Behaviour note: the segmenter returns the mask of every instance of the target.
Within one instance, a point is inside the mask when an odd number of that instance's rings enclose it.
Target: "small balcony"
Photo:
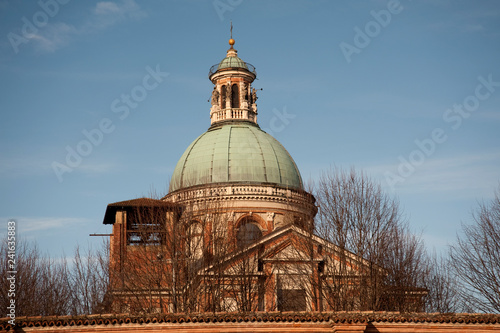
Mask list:
[[[248,120],[256,123],[256,114],[253,110],[234,108],[229,108],[213,112],[211,116],[211,122],[212,124],[219,121],[235,119],[242,120]]]
[[[257,75],[256,70],[254,66],[246,62],[244,62],[240,59],[236,57],[228,57],[219,63],[212,66],[211,67],[209,71],[209,75],[208,76],[210,77],[219,70],[238,70],[242,69],[247,70],[251,73],[255,75]]]

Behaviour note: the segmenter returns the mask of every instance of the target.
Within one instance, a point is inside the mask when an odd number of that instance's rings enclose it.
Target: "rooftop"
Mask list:
[[[291,331],[316,332],[321,328],[326,328],[328,332],[336,332],[340,327],[355,332],[378,332],[377,328],[389,325],[392,332],[405,332],[415,331],[417,326],[419,332],[459,332],[464,329],[468,332],[500,331],[500,314],[469,314],[411,313],[403,314],[396,312],[370,312],[269,312],[245,313],[223,313],[163,314],[134,316],[126,314],[105,314],[81,316],[25,317],[16,317],[16,327],[21,328],[27,328],[31,331],[45,331],[49,328],[56,328],[61,331],[85,330],[90,331],[112,330],[129,331],[150,331],[152,324],[156,330],[168,331],[182,328],[186,332],[198,332],[202,329],[215,329],[214,325],[223,325],[227,330],[231,327],[240,331],[267,332],[272,328],[274,332],[287,332]],[[0,322],[0,330],[13,331],[12,327],[8,322],[9,318],[2,318]]]

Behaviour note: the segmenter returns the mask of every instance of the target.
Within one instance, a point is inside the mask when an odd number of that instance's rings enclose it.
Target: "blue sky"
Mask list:
[[[71,256],[74,246],[100,242],[89,233],[107,233],[112,229],[102,225],[106,204],[147,195],[153,190],[165,194],[172,171],[185,148],[209,126],[209,101],[212,85],[207,76],[209,68],[225,57],[231,19],[239,57],[255,66],[259,77],[254,86],[261,89],[258,102],[260,126],[278,139],[293,156],[305,181],[317,178],[320,172],[334,165],[347,168],[354,166],[379,181],[388,193],[397,197],[415,232],[421,232],[429,247],[440,250],[453,240],[462,222],[470,222],[470,213],[479,201],[491,198],[500,181],[500,3],[496,1],[259,1],[237,0],[196,1],[78,1],[72,0],[0,1],[0,188],[2,192],[0,203],[1,237],[5,237],[8,219],[17,219],[19,237],[37,241],[41,250],[56,256]],[[68,151],[78,154],[67,159]]]

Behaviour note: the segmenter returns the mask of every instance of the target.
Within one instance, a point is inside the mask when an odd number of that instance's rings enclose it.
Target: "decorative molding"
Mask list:
[[[209,184],[205,185],[182,189],[171,193],[164,197],[163,200],[180,204],[187,203],[218,202],[231,202],[250,201],[255,202],[259,201],[264,202],[282,204],[310,212],[312,218],[316,214],[317,210],[314,197],[305,191],[293,189],[288,189],[271,185],[255,185],[251,184],[225,185]]]
[[[256,114],[257,116],[256,110],[245,108],[226,108],[222,109],[218,106],[215,105],[211,107],[210,115],[211,119],[211,124],[221,121],[230,120],[247,120],[256,123],[257,119]]]
[[[275,213],[273,212],[268,212],[267,215],[267,220],[268,222],[272,222],[274,221]]]

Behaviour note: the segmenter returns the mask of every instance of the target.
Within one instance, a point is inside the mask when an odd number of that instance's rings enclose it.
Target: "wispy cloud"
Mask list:
[[[13,157],[6,157],[4,156],[0,162],[0,177],[11,176],[15,176],[38,175],[47,173],[51,170],[50,167],[50,161],[46,159],[33,156]]]
[[[93,10],[93,14],[82,27],[82,32],[89,33],[99,31],[107,28],[120,22],[128,19],[135,20],[139,20],[147,17],[146,11],[142,10],[138,4],[133,0],[124,0],[120,3],[108,1],[98,2]]]
[[[84,163],[86,164],[82,164],[77,168],[74,170],[78,170],[86,174],[97,174],[106,173],[111,171],[115,169],[115,165],[110,163]]]
[[[415,172],[401,183],[396,186],[397,192],[412,193],[453,193],[454,196],[489,196],[493,193],[492,189],[500,180],[500,171],[498,167],[500,164],[500,152],[486,152],[474,154],[466,154],[445,158],[433,158],[432,156],[421,165],[415,168]],[[372,166],[365,168],[366,171],[380,179],[384,182],[386,172],[392,172],[396,174],[399,164],[389,164],[385,165]]]
[[[147,15],[145,11],[141,9],[139,5],[133,0],[125,0],[119,5],[110,1],[105,1],[97,3],[94,11],[96,15],[107,16],[112,16],[117,17],[124,18],[128,17],[134,19],[141,19],[147,17]]]
[[[32,176],[43,176],[48,175],[53,176],[52,160],[45,157],[29,156],[25,156],[19,157],[16,156],[12,157],[4,157],[0,162],[0,178],[10,178]],[[103,163],[97,161],[95,162],[88,162],[81,164],[77,169],[76,167],[75,172],[84,174],[90,176],[107,173],[116,170],[117,165],[112,163],[103,162]]]
[[[467,24],[463,27],[463,31],[466,32],[478,32],[484,30],[484,27],[480,24]]]
[[[167,175],[171,175],[173,172],[174,168],[169,166],[170,167],[158,166],[148,166],[150,167],[145,167],[144,170],[153,173],[151,174]]]
[[[428,24],[428,27],[433,30],[453,30],[461,32],[472,33],[483,32],[487,30],[487,22],[492,21],[497,21],[500,17],[500,11],[496,8],[489,8],[486,6],[474,6],[477,8],[468,8],[461,10],[456,10],[450,15],[448,20],[442,20]],[[453,11],[454,7],[453,5],[448,5],[449,10]]]
[[[112,2],[100,2],[96,4],[95,12],[96,14],[101,15],[106,15],[110,13],[114,14],[118,13],[122,12],[121,11],[117,4]]]
[[[496,121],[500,121],[500,112],[496,111],[484,111],[486,112],[482,112],[478,113],[478,117],[482,118],[483,119]]]
[[[477,19],[494,18],[492,19],[500,18],[500,10],[496,5],[495,3],[495,8],[489,8],[485,6],[467,10],[462,12],[461,15],[467,18]]]
[[[51,53],[62,47],[66,46],[70,41],[72,36],[78,33],[77,29],[70,25],[63,23],[55,23],[53,24],[49,24],[42,30],[37,34],[30,35],[28,39],[30,39],[34,44],[37,51],[44,53]]]
[[[76,26],[61,22],[49,23],[42,29],[35,33],[25,37],[29,39],[33,43],[36,50],[43,53],[51,53],[68,44],[79,35],[97,33],[121,22],[128,20],[138,20],[147,17],[147,12],[142,9],[134,0],[124,0],[120,2],[105,1],[98,2],[80,26]]]
[[[85,218],[65,217],[24,217],[20,216],[18,217],[0,217],[0,221],[16,220],[16,227],[18,230],[18,234],[21,235],[25,233],[39,232],[54,229],[73,227],[76,225],[78,225],[91,222],[91,220]]]

